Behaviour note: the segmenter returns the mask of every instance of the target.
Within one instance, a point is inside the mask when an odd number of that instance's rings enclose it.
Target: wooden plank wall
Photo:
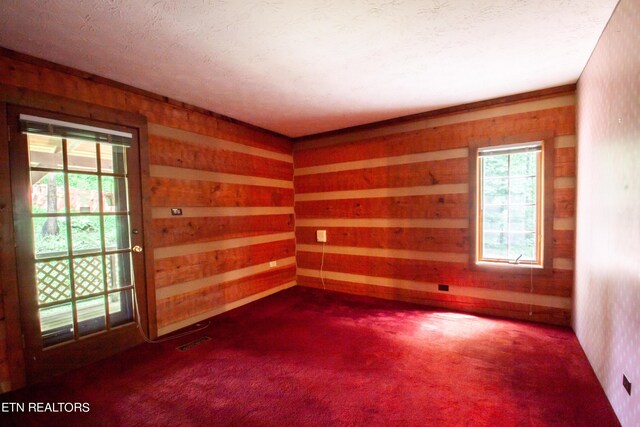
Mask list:
[[[145,115],[148,121],[153,219],[152,242],[146,242],[147,250],[154,251],[155,285],[157,304],[157,331],[161,335],[294,285],[295,279],[292,145],[288,139],[183,106],[177,103],[104,82],[82,74],[1,53],[0,58],[0,83]],[[4,348],[4,341],[0,345],[0,381],[7,390]],[[10,327],[2,316],[0,320],[0,339],[4,340],[4,331]],[[183,216],[170,216],[170,207],[183,208]]]
[[[315,242],[316,229],[327,229],[323,274],[325,289],[427,304],[431,306],[565,325],[569,325],[573,277],[575,202],[575,93],[571,92],[465,112],[302,140],[294,144],[294,170],[298,285],[323,288],[319,271],[322,260],[322,245]],[[540,131],[554,131],[555,144],[553,242],[553,274],[547,277],[534,277],[502,271],[497,273],[469,270],[469,246],[468,143],[471,138],[496,137],[531,133]],[[451,285],[448,293],[438,291],[438,283]]]
[[[8,152],[5,156],[0,148],[0,267],[16,264],[15,242],[13,234],[13,213],[7,201],[11,198],[10,172]],[[11,319],[11,310],[6,310],[4,304],[10,293],[4,288],[17,288],[17,275],[8,275],[2,274],[0,281],[0,296],[2,300],[0,307],[0,393],[9,391],[12,385],[10,364],[12,365],[10,352],[7,344],[10,340],[8,336],[12,331],[7,325],[7,319]],[[0,105],[0,135],[4,135],[3,131],[7,125],[7,112],[5,107]],[[15,361],[20,367],[21,360]]]
[[[295,284],[295,256],[293,208],[292,156],[290,152],[277,152],[152,123],[149,127],[149,138],[153,216],[153,236],[156,298],[159,335],[167,333]],[[183,216],[171,216],[171,207],[182,207]]]

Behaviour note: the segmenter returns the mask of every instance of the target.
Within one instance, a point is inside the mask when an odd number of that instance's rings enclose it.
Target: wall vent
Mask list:
[[[176,348],[180,351],[185,351],[211,340],[211,338],[207,336],[204,336],[200,338],[186,344],[182,345]]]

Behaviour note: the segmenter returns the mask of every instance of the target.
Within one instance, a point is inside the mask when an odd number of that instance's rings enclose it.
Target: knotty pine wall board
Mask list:
[[[468,138],[490,137],[497,134],[514,135],[554,130],[556,136],[575,135],[575,99],[572,105],[559,106],[540,111],[524,112],[499,116],[487,119],[469,121],[405,132],[396,135],[370,136],[362,140],[350,140],[329,145],[326,140],[314,147],[312,139],[305,142],[300,145],[294,144],[295,163],[296,167],[295,175],[299,175],[298,168],[361,160],[365,160],[462,148],[468,148]],[[567,104],[562,98],[560,104]]]

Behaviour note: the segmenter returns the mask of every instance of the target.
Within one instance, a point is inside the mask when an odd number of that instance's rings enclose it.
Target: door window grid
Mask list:
[[[128,200],[126,185],[127,178],[124,147],[95,143],[95,171],[70,170],[69,139],[55,138],[61,142],[62,154],[62,169],[34,166],[29,167],[33,178],[33,172],[48,173],[63,173],[64,212],[44,213],[32,213],[33,218],[50,218],[63,219],[66,238],[67,251],[63,255],[50,253],[36,258],[36,266],[39,295],[38,302],[44,347],[71,340],[76,340],[87,334],[110,329],[133,319],[131,306],[132,294],[130,237],[128,233],[128,206],[105,213],[103,177],[108,177],[121,183],[114,190],[123,193],[113,197],[120,206]],[[69,175],[97,176],[98,212],[71,212],[71,191]],[[73,221],[82,217],[95,218],[99,221],[99,243],[92,249],[74,249]],[[106,247],[105,223],[108,218],[119,219],[116,223],[116,247]],[[100,152],[106,148],[113,150],[113,166],[103,173],[104,159]],[[57,282],[61,289],[51,290],[51,285]],[[68,330],[72,324],[72,337]],[[119,258],[119,266],[113,261]],[[117,168],[115,162],[120,162]]]

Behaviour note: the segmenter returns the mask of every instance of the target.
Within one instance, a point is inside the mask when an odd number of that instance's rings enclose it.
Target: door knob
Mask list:
[[[139,253],[143,251],[143,248],[141,246],[137,245],[136,245],[134,246],[133,246],[132,250],[135,252]]]

